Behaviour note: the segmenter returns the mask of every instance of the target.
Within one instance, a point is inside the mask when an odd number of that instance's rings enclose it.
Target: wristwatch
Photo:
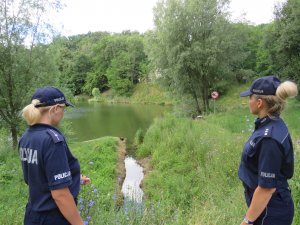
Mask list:
[[[254,224],[254,221],[252,221],[248,220],[246,216],[245,216],[243,221],[247,224]]]

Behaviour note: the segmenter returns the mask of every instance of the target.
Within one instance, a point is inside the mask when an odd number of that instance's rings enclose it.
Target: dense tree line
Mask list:
[[[223,95],[233,82],[246,82],[254,77],[269,74],[275,74],[283,78],[291,79],[300,84],[300,0],[289,0],[282,5],[277,6],[275,13],[275,19],[272,23],[254,26],[244,22],[234,23],[229,20],[227,9],[228,0],[159,0],[154,10],[154,29],[143,34],[137,32],[125,31],[121,33],[96,32],[68,37],[57,36],[49,43],[49,21],[45,20],[48,9],[59,9],[59,0],[49,0],[45,1],[31,0],[20,1],[8,0],[0,0],[0,125],[11,132],[14,145],[16,145],[19,127],[21,123],[19,113],[22,108],[29,100],[28,93],[32,93],[33,89],[42,85],[55,85],[66,90],[70,90],[73,95],[87,94],[91,96],[93,88],[97,88],[102,92],[110,89],[114,94],[129,96],[137,83],[143,81],[158,81],[177,96],[192,99],[195,112],[200,113],[210,110],[209,100],[211,90],[218,90]]]
[[[136,32],[127,31],[120,34],[111,34],[104,32],[89,33],[85,35],[74,36],[67,38],[56,38],[51,46],[56,52],[56,60],[61,74],[60,81],[73,91],[73,95],[84,94],[91,95],[93,88],[98,88],[101,92],[111,88],[117,95],[126,95],[130,94],[135,84],[148,74],[148,61],[144,49],[143,36]]]

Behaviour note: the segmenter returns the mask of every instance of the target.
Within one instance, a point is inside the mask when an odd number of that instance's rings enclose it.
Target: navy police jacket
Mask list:
[[[28,128],[19,141],[19,153],[22,165],[23,173],[25,182],[29,185],[29,200],[28,205],[34,212],[42,212],[52,210],[57,208],[57,206],[51,195],[51,190],[62,189],[60,188],[69,187],[70,191],[74,198],[76,198],[79,192],[80,186],[80,168],[78,160],[73,156],[69,149],[61,132],[52,126],[44,124],[36,124]]]
[[[254,191],[258,185],[265,188],[276,188],[277,191],[283,191],[288,189],[288,185],[287,180],[293,176],[294,168],[294,159],[292,141],[286,125],[280,117],[271,117],[267,116],[267,117],[257,119],[255,123],[255,129],[251,136],[244,146],[240,165],[238,173],[239,177],[247,188]]]

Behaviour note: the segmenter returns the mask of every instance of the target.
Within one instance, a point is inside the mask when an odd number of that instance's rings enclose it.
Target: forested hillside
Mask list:
[[[257,76],[269,74],[275,74],[282,78],[294,80],[299,84],[300,79],[299,62],[300,0],[288,0],[284,5],[276,7],[275,14],[275,19],[272,23],[255,26],[243,22],[235,23],[230,21],[226,9],[228,2],[224,0],[191,0],[179,1],[175,0],[159,1],[154,10],[154,18],[155,28],[143,34],[137,32],[127,31],[120,33],[111,33],[102,31],[66,37],[60,36],[52,32],[51,20],[47,16],[48,10],[60,10],[60,0],[35,1],[26,1],[21,4],[11,0],[4,0],[0,7],[0,55],[1,59],[0,68],[0,119],[1,127],[10,134],[15,148],[22,123],[19,116],[20,109],[29,102],[30,94],[36,88],[43,85],[54,85],[60,87],[71,96],[84,94],[91,97],[93,89],[103,92],[109,89],[115,96],[130,96],[135,85],[140,82],[158,82],[176,98],[180,99],[184,105],[188,105],[189,116],[211,111],[209,100],[211,91],[216,90],[223,95],[230,88],[232,83],[243,83]]]

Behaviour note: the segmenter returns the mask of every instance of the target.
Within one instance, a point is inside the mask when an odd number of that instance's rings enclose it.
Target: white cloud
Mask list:
[[[274,18],[273,13],[275,4],[280,4],[284,2],[286,2],[286,0],[231,0],[231,10],[232,18],[238,20],[242,18],[243,18],[252,23],[257,25],[258,24],[267,23],[271,22]]]
[[[136,30],[140,32],[144,32],[149,29],[153,29],[153,14],[152,10],[157,0],[92,0],[66,0],[66,8],[60,13],[59,18],[64,27],[64,34],[71,34],[86,33],[89,31],[99,31],[120,32],[126,30]]]
[[[153,22],[153,8],[158,0],[65,0],[67,6],[55,18],[56,23],[63,25],[62,34],[67,35],[71,35],[97,31],[121,32],[125,30],[144,32],[154,27]],[[266,23],[270,22],[273,17],[274,2],[282,2],[287,0],[231,0],[231,11],[233,19],[241,18],[244,12],[246,19],[255,24]]]

